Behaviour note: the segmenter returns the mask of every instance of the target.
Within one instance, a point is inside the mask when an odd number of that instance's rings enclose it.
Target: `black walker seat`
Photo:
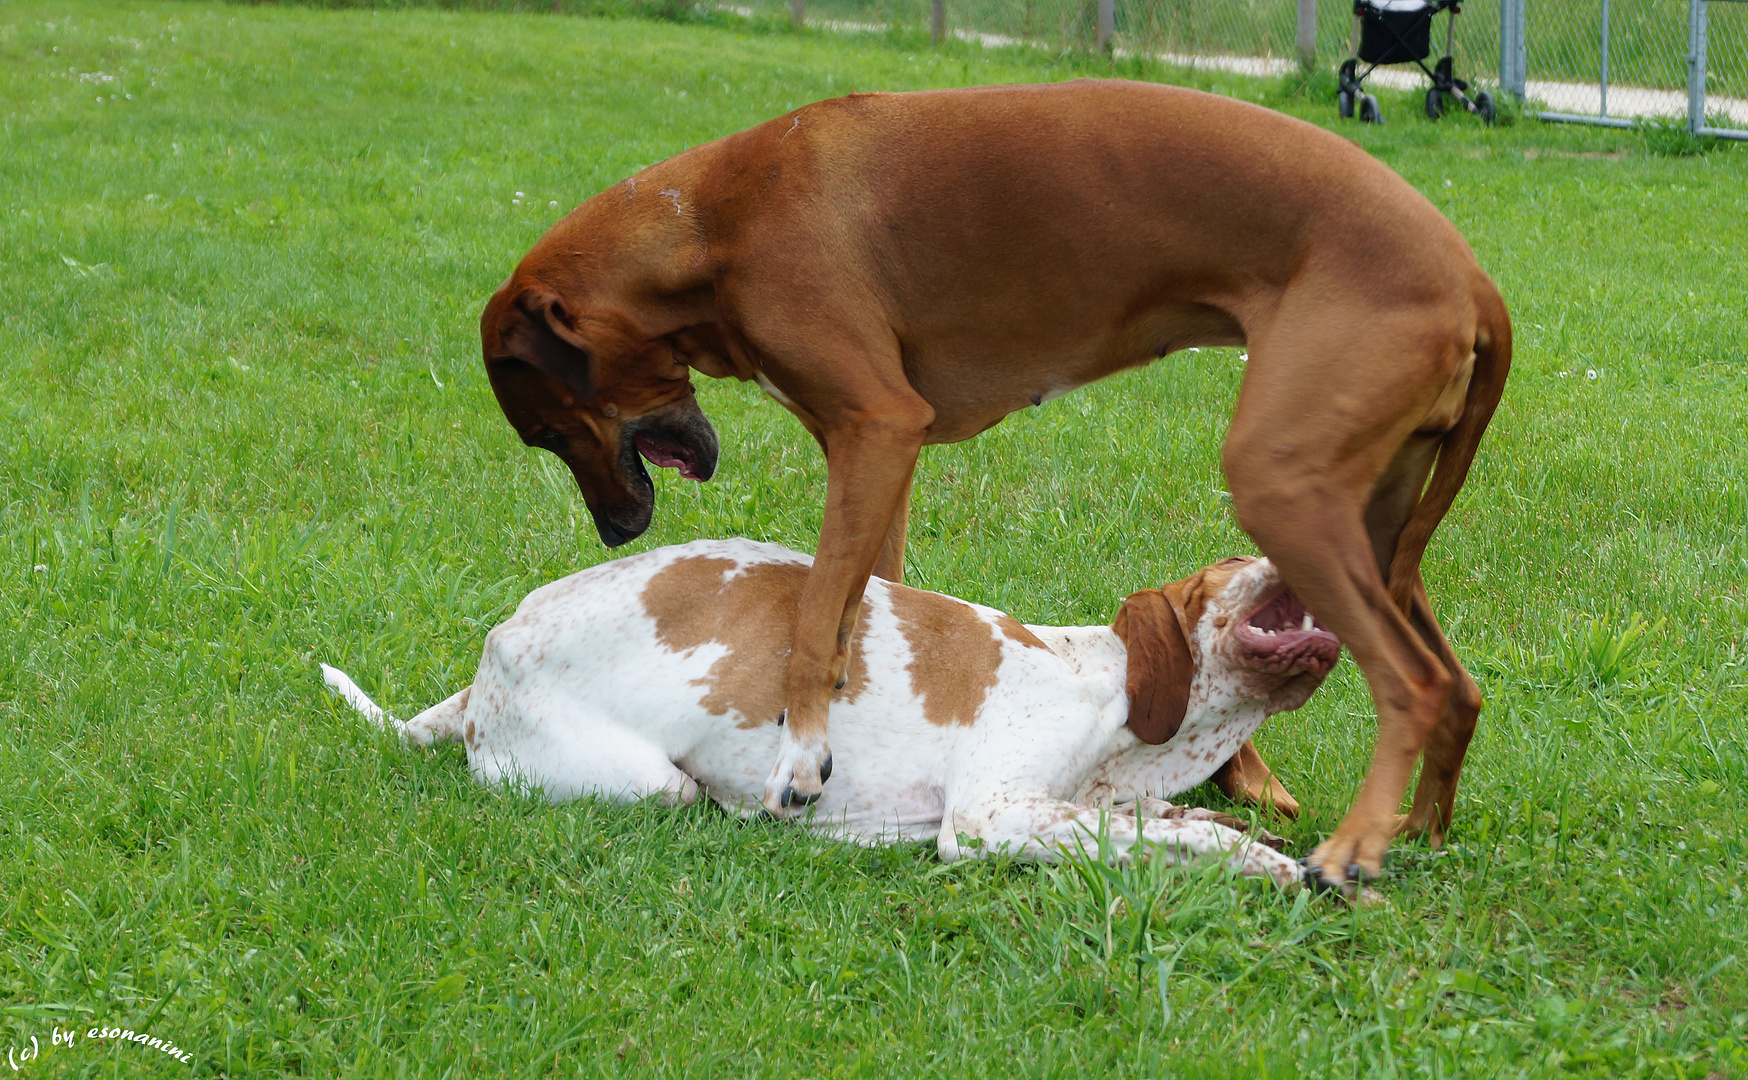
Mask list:
[[[1346,119],[1358,114],[1362,122],[1383,123],[1376,98],[1363,90],[1363,81],[1379,66],[1412,62],[1433,82],[1425,96],[1425,114],[1433,120],[1442,116],[1447,99],[1453,99],[1470,112],[1492,125],[1496,113],[1492,95],[1483,89],[1469,96],[1469,83],[1455,77],[1453,63],[1454,26],[1462,0],[1353,0],[1359,41],[1357,55],[1345,61],[1339,69],[1338,112]],[[1442,11],[1448,13],[1444,56],[1430,69],[1425,62],[1430,55],[1433,18]],[[1368,65],[1363,72],[1357,70],[1362,62]]]

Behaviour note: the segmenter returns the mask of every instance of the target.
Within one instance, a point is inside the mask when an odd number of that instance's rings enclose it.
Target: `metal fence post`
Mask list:
[[[1610,46],[1610,0],[1602,0],[1601,19],[1599,86],[1599,116],[1607,117],[1607,104]]]
[[[931,34],[932,42],[937,46],[941,44],[945,36],[945,13],[944,0],[933,0],[931,15]]]
[[[1316,68],[1316,0],[1299,0],[1297,26],[1297,50],[1300,67],[1303,74],[1308,75]]]
[[[1688,115],[1690,131],[1697,136],[1705,125],[1707,12],[1706,0],[1690,0],[1689,49],[1687,59],[1689,68],[1688,89]]]
[[[1097,0],[1097,47],[1100,52],[1108,53],[1113,49],[1114,29],[1114,0]]]
[[[805,22],[805,10],[806,0],[790,0],[790,20],[792,29],[799,30],[804,28]]]
[[[1501,90],[1512,94],[1520,101],[1524,98],[1527,73],[1527,43],[1525,35],[1525,0],[1501,0],[1501,27],[1500,82]]]

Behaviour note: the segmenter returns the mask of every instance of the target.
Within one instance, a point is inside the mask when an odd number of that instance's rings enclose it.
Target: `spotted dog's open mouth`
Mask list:
[[[1314,615],[1291,590],[1284,588],[1258,604],[1245,618],[1234,635],[1246,654],[1247,662],[1257,668],[1284,675],[1303,673],[1325,676],[1339,659],[1341,644],[1336,636],[1317,622]]]

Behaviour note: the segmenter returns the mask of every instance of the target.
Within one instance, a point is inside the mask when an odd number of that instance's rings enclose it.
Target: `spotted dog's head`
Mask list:
[[[1183,723],[1194,693],[1223,694],[1264,702],[1268,715],[1303,706],[1338,660],[1341,644],[1282,581],[1267,558],[1233,557],[1214,564],[1178,582],[1132,594],[1125,601],[1112,625],[1128,651],[1129,726],[1140,740],[1155,745],[1169,740]]]

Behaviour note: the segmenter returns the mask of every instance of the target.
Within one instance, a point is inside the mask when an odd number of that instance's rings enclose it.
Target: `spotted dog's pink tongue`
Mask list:
[[[1251,663],[1260,668],[1281,672],[1309,670],[1323,675],[1333,666],[1339,657],[1340,642],[1331,632],[1319,625],[1304,604],[1289,590],[1284,590],[1252,612],[1243,626],[1245,643],[1251,654]]]
[[[657,466],[677,469],[682,476],[694,480],[701,480],[691,455],[685,450],[672,444],[644,434],[639,434],[634,437],[634,444],[645,459]]]

